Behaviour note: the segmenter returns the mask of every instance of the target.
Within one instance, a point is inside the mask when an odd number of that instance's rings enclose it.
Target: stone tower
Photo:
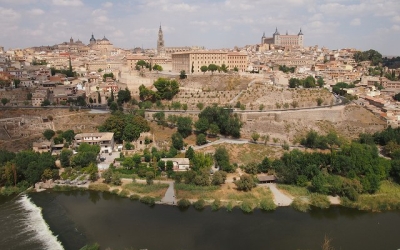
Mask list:
[[[157,52],[158,56],[165,56],[165,46],[163,36],[162,28],[161,27],[161,23],[160,25],[158,34],[157,47]]]
[[[298,34],[299,39],[299,43],[298,41],[300,47],[303,47],[304,45],[304,33],[303,35],[302,30],[300,27],[300,30]]]
[[[92,36],[91,36],[89,45],[91,46],[95,44],[96,42],[96,38],[95,40],[94,36],[92,32]]]
[[[280,42],[281,38],[280,40],[280,34],[277,28],[276,27],[275,33],[273,35],[273,41],[275,45],[281,45]]]

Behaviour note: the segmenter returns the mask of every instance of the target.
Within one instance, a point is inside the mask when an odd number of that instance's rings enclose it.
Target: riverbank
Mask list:
[[[361,194],[356,201],[352,201],[344,197],[330,196],[309,192],[307,188],[278,184],[262,184],[248,192],[238,191],[233,183],[229,182],[219,186],[206,186],[206,187],[183,184],[182,183],[176,184],[171,180],[155,180],[152,185],[147,185],[145,180],[137,179],[135,180],[123,178],[121,186],[110,185],[103,183],[101,179],[96,182],[81,186],[59,185],[54,186],[54,191],[84,190],[90,190],[114,193],[121,197],[129,198],[135,200],[139,200],[143,199],[144,203],[176,206],[179,200],[184,199],[193,204],[202,199],[205,206],[213,206],[216,204],[229,210],[235,207],[243,208],[243,202],[247,206],[246,211],[263,208],[262,203],[274,204],[274,206],[268,206],[269,211],[278,207],[291,206],[300,211],[307,211],[314,207],[326,209],[331,206],[335,206],[339,205],[345,207],[354,208],[359,210],[376,212],[396,210],[400,210],[400,185],[387,181],[382,182],[380,190],[374,194]]]

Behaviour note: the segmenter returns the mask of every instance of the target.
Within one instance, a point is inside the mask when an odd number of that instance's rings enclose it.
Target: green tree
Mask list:
[[[238,72],[240,70],[235,66],[233,70],[236,72]]]
[[[135,124],[129,123],[131,124],[127,124],[124,129],[122,139],[125,141],[131,142],[136,140],[139,138],[141,131],[140,127],[133,125]]]
[[[271,162],[268,157],[265,157],[261,163],[259,164],[258,165],[258,171],[262,173],[267,173],[271,168]]]
[[[153,183],[153,181],[155,177],[154,173],[152,171],[148,171],[147,173],[146,171],[146,181],[147,185],[152,185]]]
[[[46,129],[43,133],[43,135],[47,140],[51,140],[51,139],[55,134],[55,132],[54,131],[50,129]]]
[[[186,79],[187,77],[185,70],[181,70],[180,73],[180,79]]]
[[[202,71],[204,75],[208,70],[208,67],[205,65],[204,65],[200,67],[201,73]]]
[[[157,64],[156,63],[153,67],[153,70],[157,71],[160,72],[158,71],[163,71],[163,70],[162,66],[161,66]]]
[[[172,141],[172,145],[175,149],[180,150],[183,148],[183,139],[182,135],[178,132],[173,134],[172,135],[171,137]]]
[[[131,93],[129,89],[127,88],[124,89],[126,90],[119,90],[118,93],[117,102],[120,106],[122,103],[126,103],[130,101],[132,97],[131,98]]]
[[[220,68],[220,70],[224,72],[225,74],[228,70],[228,69],[226,65],[224,64],[222,64]]]
[[[49,100],[47,99],[45,99],[41,104],[41,106],[49,106],[51,104]]]
[[[220,185],[224,184],[227,177],[227,173],[224,171],[216,171],[213,175],[211,183],[213,185]]]
[[[215,152],[214,155],[214,159],[216,163],[216,167],[217,166],[222,170],[229,173],[234,171],[233,167],[231,166],[228,152],[225,147],[218,147]]]
[[[325,83],[322,77],[319,77],[317,81],[318,86],[321,88],[325,85]]]
[[[147,63],[143,60],[140,60],[135,64],[141,68],[144,68],[145,67]]]
[[[199,133],[204,133],[208,130],[210,126],[208,121],[209,120],[204,117],[203,117],[199,119],[195,122],[194,126]]]
[[[210,124],[208,132],[212,135],[215,136],[217,136],[220,132],[218,125],[214,123],[213,123],[211,124]]]
[[[203,134],[201,133],[197,135],[196,138],[196,145],[203,145],[207,143],[206,136]]]
[[[182,136],[184,138],[188,137],[192,132],[192,118],[190,117],[178,117],[177,120],[177,130]]]
[[[208,71],[211,71],[213,75],[214,70],[215,71],[218,70],[218,66],[214,64],[210,64],[208,67]]]
[[[63,149],[60,154],[60,160],[61,166],[65,168],[65,167],[69,167],[70,165],[70,160],[73,154],[73,152],[71,150],[67,149]]]
[[[179,85],[177,81],[175,80],[171,80],[163,78],[160,78],[153,84],[157,90],[157,93],[161,99],[165,99],[170,100],[179,92]]]
[[[244,174],[244,175],[241,176],[240,179],[234,182],[237,187],[238,190],[245,191],[252,191],[250,190],[256,186],[256,185],[252,176]]]
[[[1,101],[4,107],[9,101],[9,99],[5,98],[2,98]]]
[[[192,160],[195,154],[195,153],[192,147],[190,146],[185,153],[185,157],[189,159],[190,160]]]
[[[300,83],[300,80],[296,78],[291,78],[289,81],[289,87],[291,88],[295,88],[299,87]]]

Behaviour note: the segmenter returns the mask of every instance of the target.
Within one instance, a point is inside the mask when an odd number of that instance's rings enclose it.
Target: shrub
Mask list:
[[[155,204],[155,198],[149,196],[145,196],[141,198],[140,201],[141,202],[149,206],[154,206]]]
[[[199,199],[199,200],[193,203],[194,208],[197,210],[203,210],[205,206],[205,202],[204,199]]]
[[[240,207],[243,212],[246,213],[251,213],[253,210],[253,205],[250,201],[244,200],[246,201],[243,201]]]
[[[211,207],[212,210],[215,211],[219,210],[221,206],[221,201],[219,199],[215,199],[212,204]]]
[[[233,207],[233,206],[232,202],[229,202],[226,207],[227,211],[230,212],[232,211]]]
[[[134,194],[129,197],[131,200],[140,200],[140,196],[136,194]]]
[[[272,200],[266,199],[262,199],[260,202],[260,209],[266,211],[272,211],[276,209],[276,206]]]
[[[316,194],[312,194],[310,198],[311,205],[312,205],[319,208],[329,208],[330,204],[330,202],[327,196],[326,195]]]
[[[177,204],[179,208],[184,208],[182,209],[188,208],[191,204],[192,203],[188,200],[186,199],[182,199],[178,201]]]
[[[307,212],[310,208],[310,207],[309,203],[306,202],[300,198],[295,198],[292,203],[291,206],[296,210],[303,212]]]
[[[113,189],[111,192],[111,193],[116,194],[120,193],[119,192],[119,190],[117,189]]]
[[[119,194],[119,196],[124,197],[128,197],[129,195],[129,191],[125,190],[122,190]]]

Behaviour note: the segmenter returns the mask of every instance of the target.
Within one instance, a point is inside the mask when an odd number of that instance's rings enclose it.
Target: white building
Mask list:
[[[185,171],[189,170],[190,166],[190,162],[189,158],[161,158],[160,160],[165,162],[166,163],[168,161],[172,161],[173,163],[173,171]]]
[[[75,146],[78,146],[77,147],[82,143],[87,143],[90,145],[99,145],[100,147],[100,152],[103,153],[109,153],[113,151],[115,143],[114,140],[114,133],[110,132],[99,132],[97,133],[82,133],[75,135]]]

